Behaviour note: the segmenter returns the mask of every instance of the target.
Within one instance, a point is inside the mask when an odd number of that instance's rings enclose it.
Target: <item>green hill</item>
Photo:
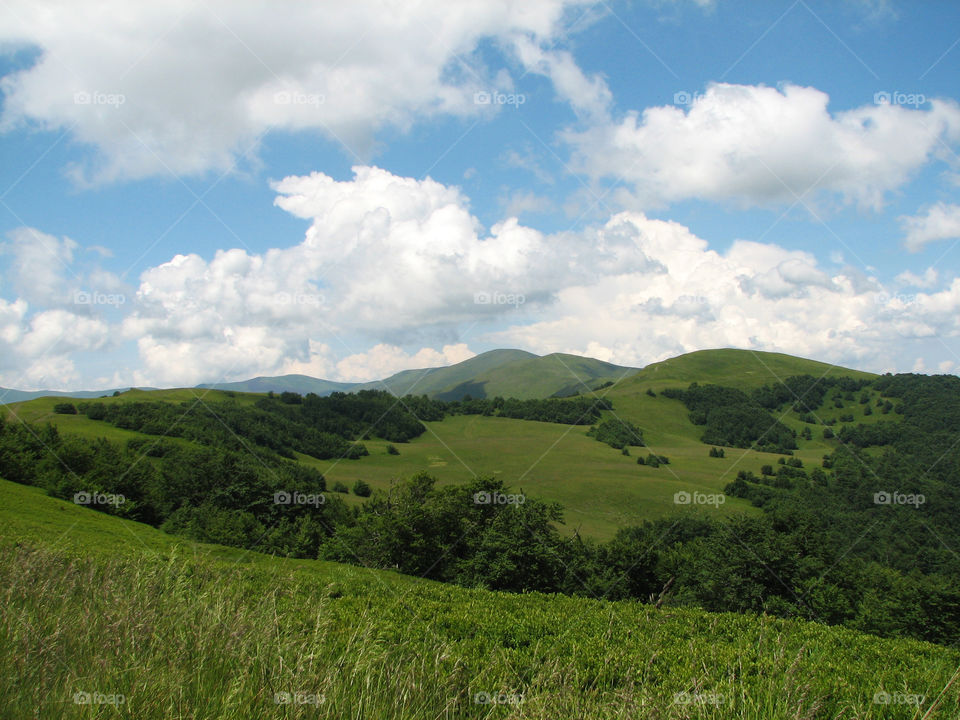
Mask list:
[[[390,719],[519,717],[792,720],[799,718],[954,718],[958,704],[956,676],[960,652],[920,642],[882,639],[818,624],[590,599],[535,594],[515,595],[441,585],[391,573],[316,561],[275,558],[248,551],[185,542],[145,526],[45,496],[41,491],[0,480],[0,693],[3,718],[223,718],[362,717]]]
[[[365,440],[371,454],[358,460],[318,460],[301,454],[297,459],[323,473],[330,483],[341,482],[350,488],[359,479],[386,491],[394,479],[426,470],[444,483],[461,483],[483,474],[493,475],[511,487],[565,505],[566,531],[600,539],[610,539],[620,528],[676,513],[676,492],[720,493],[741,469],[759,474],[762,466],[777,462],[778,455],[728,447],[725,459],[708,458],[708,448],[699,440],[703,429],[692,424],[684,404],[658,395],[661,388],[711,382],[748,388],[794,374],[832,374],[866,378],[872,375],[785,355],[734,350],[716,350],[693,353],[649,366],[624,378],[613,376],[614,385],[596,393],[612,400],[615,408],[604,416],[634,422],[642,431],[647,448],[633,447],[629,457],[585,435],[588,428],[476,415],[459,416],[425,422],[427,433],[399,446],[399,455],[388,454],[386,440]],[[493,351],[459,364],[429,372],[414,392],[456,387],[466,377],[488,377],[488,385],[500,388],[495,394],[512,395],[505,387],[509,383],[541,393],[579,376],[588,384],[598,384],[618,367],[594,360],[566,355],[535,356],[519,351]],[[78,415],[54,415],[56,399],[48,398],[10,406],[10,410],[27,422],[54,422],[62,431],[90,438],[102,436],[123,440],[148,437]],[[210,390],[185,389],[147,392],[136,390],[103,401],[109,403],[146,399],[176,402],[254,402],[257,396]],[[824,440],[819,431],[810,441],[801,441],[795,455],[809,465],[818,466],[822,455],[836,448],[837,440]],[[671,462],[658,468],[637,465],[636,459],[651,452],[669,457]],[[719,513],[756,511],[747,501],[731,497]],[[882,416],[864,417],[862,405],[851,406],[857,422],[871,422]],[[782,423],[799,432],[805,424],[791,414]],[[655,388],[656,398],[645,393]],[[838,417],[837,410],[823,417]]]
[[[384,379],[365,383],[340,383],[298,375],[288,375],[276,377],[261,377],[239,382],[208,384],[198,387],[247,392],[288,391],[306,395],[311,392],[324,396],[336,391],[353,392],[367,389],[386,390],[397,396],[411,394],[424,395],[445,400],[456,400],[468,395],[475,397],[495,397],[538,398],[567,395],[588,390],[608,381],[616,381],[633,373],[636,369],[619,366],[590,358],[564,354],[554,354],[541,357],[522,350],[500,349],[486,352],[452,366],[406,370]]]

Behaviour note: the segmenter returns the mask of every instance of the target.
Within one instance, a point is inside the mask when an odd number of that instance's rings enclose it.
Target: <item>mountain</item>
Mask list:
[[[636,372],[635,368],[624,367],[589,358],[559,353],[543,356],[516,349],[500,349],[486,352],[452,366],[405,370],[384,379],[365,383],[340,383],[299,375],[261,377],[239,382],[206,384],[198,387],[245,392],[289,391],[304,394],[311,392],[324,396],[336,391],[352,392],[367,389],[387,390],[395,395],[424,394],[441,400],[454,400],[469,395],[475,398],[501,396],[505,397],[534,398],[568,395],[594,388],[607,381],[617,381]]]
[[[792,375],[809,374],[818,377],[829,374],[869,379],[873,374],[779,353],[732,349],[703,350],[685,354],[638,369],[613,364],[591,358],[559,353],[542,356],[516,349],[496,349],[450,366],[401,371],[385,379],[363,383],[336,382],[298,374],[269,377],[261,376],[242,381],[200,384],[199,388],[261,393],[289,391],[303,395],[311,392],[324,397],[334,392],[352,392],[365,389],[384,389],[396,395],[423,394],[442,400],[456,400],[468,395],[476,398],[501,396],[525,399],[569,395],[594,389],[607,382],[614,382],[621,392],[670,384],[713,383],[742,388],[754,387]],[[0,405],[48,396],[91,398],[112,394],[115,389],[96,391],[23,391],[0,388]]]
[[[43,397],[59,397],[85,399],[90,398],[95,398],[112,395],[116,392],[126,392],[132,388],[121,388],[91,391],[56,391],[52,390],[26,391],[4,388],[0,387],[0,405],[30,400]],[[153,390],[156,388],[140,388],[144,390]]]
[[[326,396],[334,392],[348,392],[357,388],[359,384],[330,381],[299,374],[291,374],[282,376],[270,377],[260,376],[244,381],[200,384],[197,388],[224,390],[239,392],[265,393],[271,391],[278,393],[288,391],[303,395],[314,393],[321,396]]]

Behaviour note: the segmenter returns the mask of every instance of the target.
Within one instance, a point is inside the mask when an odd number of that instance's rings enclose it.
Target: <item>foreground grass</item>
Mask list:
[[[178,541],[157,531],[44,496],[36,490],[0,481],[0,716],[7,718],[613,718],[790,720],[801,718],[956,718],[958,711],[957,685],[950,683],[960,662],[960,652],[917,642],[885,640],[815,624],[685,610],[658,610],[640,604],[537,595],[514,595],[463,589],[330,563],[293,561]],[[893,703],[873,702],[884,691]],[[923,695],[920,707],[904,702]]]

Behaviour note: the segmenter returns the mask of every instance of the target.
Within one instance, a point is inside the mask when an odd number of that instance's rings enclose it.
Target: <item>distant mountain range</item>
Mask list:
[[[498,396],[524,398],[563,396],[593,388],[608,381],[615,381],[636,373],[639,369],[620,366],[594,359],[559,353],[543,356],[516,349],[502,349],[487,352],[451,366],[402,371],[385,379],[366,383],[340,383],[299,375],[288,375],[276,377],[259,377],[239,382],[206,384],[199,387],[247,392],[288,391],[303,394],[310,392],[323,396],[336,391],[351,392],[367,389],[383,389],[396,395],[423,394],[442,400],[462,399],[466,394],[476,398]]]
[[[758,384],[792,374],[810,373],[819,376],[831,371],[866,377],[871,374],[831,366],[827,364],[781,354],[728,349],[693,352],[639,369],[617,365],[587,357],[558,353],[541,356],[517,349],[500,349],[487,352],[451,366],[402,371],[382,380],[364,383],[343,383],[294,374],[272,377],[257,377],[245,381],[203,384],[196,387],[243,392],[293,392],[303,395],[311,392],[324,397],[334,392],[354,392],[366,389],[383,389],[396,395],[423,394],[440,400],[454,400],[469,395],[475,398],[497,396],[523,398],[559,397],[594,389],[602,384],[631,378],[631,383],[670,379],[684,384],[706,378],[734,386]],[[23,391],[0,388],[0,404],[23,401],[46,396],[93,398],[124,391],[128,388],[93,391]]]

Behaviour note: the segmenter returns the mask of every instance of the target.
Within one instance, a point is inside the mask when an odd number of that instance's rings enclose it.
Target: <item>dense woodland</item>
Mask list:
[[[512,591],[542,591],[702,607],[709,610],[762,612],[844,625],[884,636],[908,636],[945,644],[960,643],[960,379],[952,376],[897,375],[864,381],[799,377],[747,393],[717,386],[697,386],[661,393],[683,402],[711,445],[777,447],[782,453],[758,475],[742,471],[725,492],[750,500],[762,512],[721,519],[706,510],[685,509],[673,517],[625,529],[607,544],[559,534],[564,509],[531,497],[511,503],[513,490],[485,477],[466,485],[440,487],[426,474],[396,482],[388,492],[377,492],[360,507],[350,508],[330,492],[322,475],[287,458],[295,451],[324,457],[361,455],[363,437],[375,436],[401,443],[424,432],[420,421],[473,412],[559,422],[595,423],[603,406],[583,398],[536,401],[468,400],[448,404],[421,397],[396,400],[376,391],[352,395],[267,397],[246,408],[233,402],[194,408],[155,402],[83,403],[76,409],[104,422],[156,436],[122,443],[62,436],[53,428],[0,422],[0,476],[68,498],[81,491],[122,494],[125,503],[94,505],[96,509],[136,519],[191,538],[297,557],[315,557],[386,568],[447,582]],[[786,452],[796,446],[795,433],[774,418],[791,411],[821,432],[833,431],[820,416],[846,402],[866,403],[885,417],[872,424],[845,424],[836,430],[837,446],[818,467],[807,467]],[[606,441],[640,444],[639,428],[598,422],[591,433]],[[277,493],[298,494],[302,502],[277,503]]]

